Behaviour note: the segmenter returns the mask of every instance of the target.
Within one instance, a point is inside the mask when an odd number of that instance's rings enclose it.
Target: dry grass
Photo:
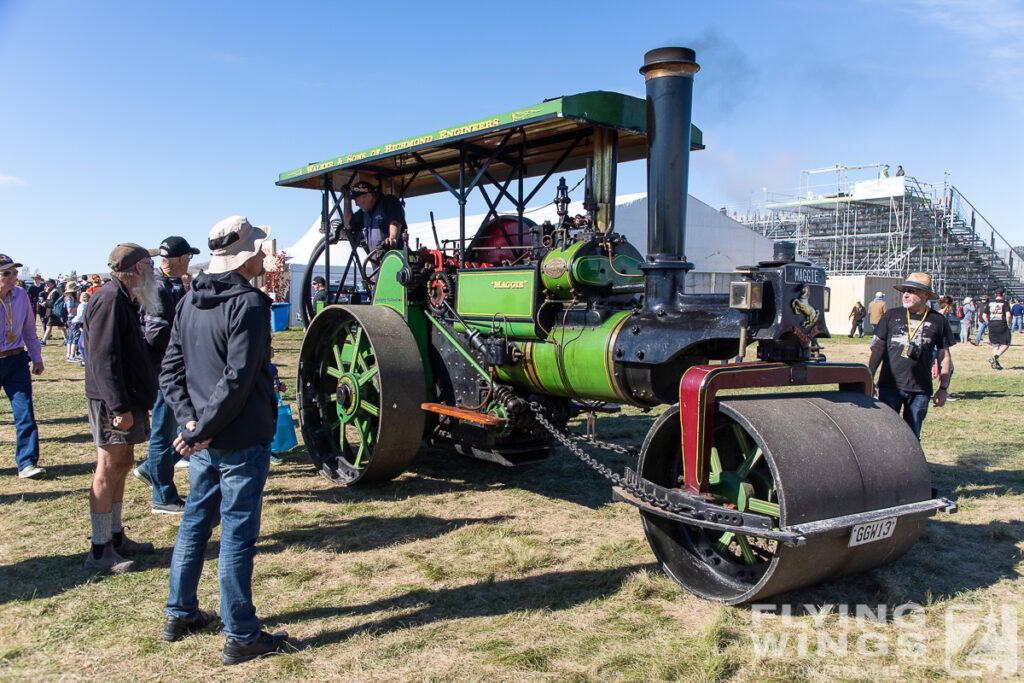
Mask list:
[[[1024,591],[1021,575],[1024,437],[1024,349],[1012,347],[999,375],[987,368],[985,349],[956,347],[953,392],[960,400],[930,414],[922,437],[936,487],[961,499],[962,513],[932,520],[919,544],[897,564],[777,598],[793,610],[792,620],[710,604],[686,594],[659,571],[643,537],[635,510],[611,502],[608,485],[566,453],[540,465],[514,470],[424,450],[407,473],[387,486],[353,490],[337,488],[311,473],[300,447],[285,465],[272,467],[253,584],[258,610],[268,628],[289,630],[295,647],[287,655],[228,669],[218,665],[222,636],[211,631],[172,645],[159,641],[170,554],[176,531],[173,519],[149,514],[149,489],[131,478],[124,508],[134,537],[154,541],[160,550],[133,575],[93,578],[80,566],[88,544],[87,494],[93,463],[80,370],[60,360],[61,347],[48,346],[47,372],[35,385],[44,464],[53,477],[38,483],[12,477],[14,431],[7,402],[0,402],[0,441],[4,456],[0,494],[0,677],[12,679],[65,678],[147,679],[458,680],[857,680],[946,678],[947,609],[1010,605],[1018,617]],[[639,445],[652,417],[631,413],[601,419],[600,436]],[[202,605],[217,608],[216,533],[200,590]],[[867,344],[842,338],[827,345],[830,360],[867,360]],[[299,334],[277,334],[281,375],[294,376]],[[952,652],[952,666],[979,668],[971,653],[977,634]],[[878,624],[854,615],[857,604],[886,608],[888,617]],[[769,637],[788,638],[780,656],[755,649]],[[921,605],[924,612],[893,620],[892,609],[910,601]],[[841,605],[850,615],[835,614],[812,616],[827,605]],[[605,458],[621,470],[626,458]]]

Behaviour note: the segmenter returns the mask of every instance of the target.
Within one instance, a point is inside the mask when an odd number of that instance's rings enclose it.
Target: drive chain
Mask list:
[[[676,504],[646,491],[641,487],[630,482],[624,477],[614,472],[607,466],[594,459],[573,442],[573,438],[578,436],[560,430],[551,423],[544,414],[543,408],[538,402],[531,402],[530,407],[533,412],[538,423],[542,425],[550,434],[580,460],[611,482],[647,504],[676,514],[686,514],[691,511],[688,507]],[[580,440],[589,440],[584,437]]]

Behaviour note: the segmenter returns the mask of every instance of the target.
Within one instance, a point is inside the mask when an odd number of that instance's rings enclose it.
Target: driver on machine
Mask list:
[[[404,246],[402,236],[407,227],[405,220],[404,208],[396,197],[388,195],[381,195],[377,189],[367,182],[360,182],[351,188],[350,194],[359,209],[351,218],[351,228],[363,231],[367,243],[371,249],[383,244],[386,249],[400,249]]]

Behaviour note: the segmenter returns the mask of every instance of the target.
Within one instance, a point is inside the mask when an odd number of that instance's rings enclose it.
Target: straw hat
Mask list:
[[[898,285],[893,288],[902,292],[909,288],[925,292],[928,295],[926,299],[937,299],[938,295],[933,291],[931,277],[927,273],[917,272],[909,275],[907,279],[902,285]]]

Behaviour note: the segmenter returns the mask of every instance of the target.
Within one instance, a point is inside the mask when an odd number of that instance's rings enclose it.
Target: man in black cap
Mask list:
[[[156,281],[159,303],[156,308],[143,310],[143,333],[149,349],[154,370],[157,376],[170,339],[175,310],[186,292],[180,277],[187,272],[191,258],[200,252],[180,236],[169,236],[162,242],[159,249],[161,263]],[[134,475],[152,488],[152,513],[177,515],[184,513],[184,504],[173,481],[174,469],[178,456],[173,444],[177,428],[172,410],[158,390],[152,409],[152,428],[149,441],[148,459],[134,470]]]
[[[350,193],[359,210],[351,218],[351,228],[363,231],[368,249],[372,250],[382,243],[388,249],[401,249],[403,245],[403,232],[407,229],[404,210],[400,201],[394,196],[380,194],[377,188],[366,182],[360,182],[351,188]]]
[[[121,573],[133,568],[134,563],[124,557],[154,552],[152,543],[138,543],[126,538],[121,520],[125,480],[134,462],[134,445],[149,438],[148,410],[156,398],[157,380],[139,322],[139,307],[154,309],[158,300],[152,257],[156,253],[131,242],[116,246],[108,260],[113,279],[104,285],[91,297],[85,314],[84,329],[86,344],[85,367],[85,393],[89,400],[88,418],[97,452],[97,465],[90,492],[90,507],[92,526],[92,548],[85,560],[86,568],[107,573]]]
[[[312,285],[314,290],[313,299],[314,314],[318,312],[317,304],[321,303],[326,306],[328,298],[328,293],[326,287],[326,281],[324,277],[320,276],[315,276],[312,281]]]

